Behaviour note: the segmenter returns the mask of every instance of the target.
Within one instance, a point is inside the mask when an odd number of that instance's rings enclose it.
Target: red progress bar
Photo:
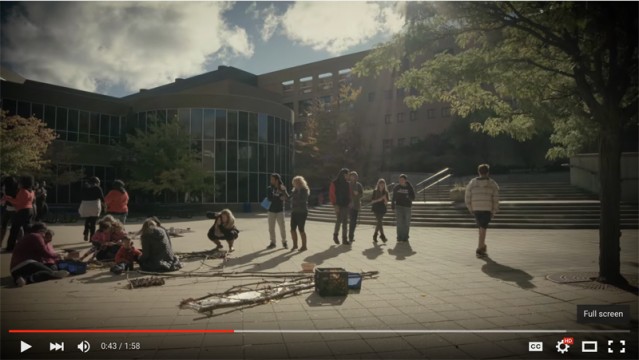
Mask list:
[[[234,330],[224,329],[209,329],[211,330],[203,329],[45,329],[33,330],[17,329],[15,330],[9,330],[9,333],[234,333]]]

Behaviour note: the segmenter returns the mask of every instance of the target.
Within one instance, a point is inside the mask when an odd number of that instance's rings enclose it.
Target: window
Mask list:
[[[417,119],[417,112],[415,111],[410,111],[409,116],[410,121],[416,121]]]
[[[33,103],[32,106],[32,113],[35,118],[42,120],[44,117],[44,105],[40,104]]]
[[[384,139],[383,142],[383,149],[385,152],[391,150],[393,146],[393,139]]]
[[[442,118],[446,118],[450,117],[450,107],[443,107],[441,110],[441,116]]]
[[[300,100],[298,103],[298,115],[302,117],[305,117],[310,115],[312,106],[312,100],[310,99],[306,99],[304,100]]]
[[[229,110],[227,115],[228,121],[228,130],[227,139],[232,140],[237,140],[238,136],[238,112],[234,110]]]
[[[178,111],[178,115],[179,121],[183,128],[186,132],[190,132],[190,110],[188,109],[179,109]],[[144,130],[144,128],[141,129]]]
[[[11,115],[15,115],[16,113],[17,103],[15,100],[9,99],[2,99],[2,110],[3,110],[7,111],[9,116]],[[48,127],[53,127],[51,126],[50,126]]]
[[[435,109],[428,109],[427,113],[427,117],[428,119],[432,119],[435,118]]]
[[[319,79],[318,86],[320,90],[330,90],[333,86],[333,77],[332,73],[325,73],[319,75],[318,78]]]
[[[226,145],[227,145],[225,141],[218,141],[216,142],[215,143],[215,154],[217,154],[217,156],[215,156],[215,170],[218,171],[224,171],[226,170],[226,166],[227,152]]]
[[[226,110],[224,109],[217,109],[216,112],[216,116],[215,125],[216,131],[215,135],[217,140],[225,140],[227,136],[227,127]]]
[[[404,113],[402,112],[396,114],[398,124],[399,123],[405,122],[404,121]]]
[[[324,96],[320,98],[320,107],[322,111],[329,112],[332,110],[332,96],[328,95],[329,96]]]
[[[284,93],[292,92],[294,89],[294,80],[290,80],[282,82],[282,89]]]
[[[258,121],[258,114],[256,113],[249,113],[249,141],[253,142],[257,142],[258,140],[258,130],[259,126]]]
[[[203,133],[203,109],[198,108],[196,109],[191,109],[191,138],[201,140]]]
[[[406,139],[404,138],[399,138],[397,142],[397,146],[400,147],[404,147],[406,144]]]
[[[215,113],[216,113],[215,109],[204,109],[203,114],[203,135],[204,139],[215,139]]]
[[[396,91],[396,95],[398,99],[403,99],[405,96],[405,89],[403,88],[398,88]]]
[[[374,102],[375,98],[375,92],[369,92],[368,95],[368,101],[370,102]]]
[[[267,115],[263,113],[260,113],[258,117],[258,134],[259,142],[267,143],[267,132],[268,130]]]
[[[308,76],[300,79],[300,94],[307,94],[312,92],[313,84],[313,78],[312,76]]]
[[[393,91],[391,90],[385,90],[384,92],[384,96],[386,100],[392,100],[393,98]]]
[[[390,124],[392,122],[391,118],[391,114],[386,114],[385,117],[385,122],[386,124]]]
[[[239,140],[245,141],[249,140],[249,130],[248,113],[246,112],[239,112]]]
[[[215,151],[215,145],[214,141],[203,141],[202,148],[202,159],[203,167],[205,171],[214,171]]]
[[[18,112],[17,114],[22,117],[27,118],[31,117],[32,114],[31,109],[31,104],[32,103],[28,102],[19,101],[18,104]]]
[[[351,83],[352,79],[352,69],[348,68],[349,69],[343,69],[338,71],[340,85],[346,85]]]
[[[292,103],[286,103],[283,105],[289,108],[289,109],[294,110],[294,103],[290,102]]]
[[[272,145],[275,141],[275,120],[273,116],[267,116],[267,142]]]
[[[413,145],[418,143],[419,142],[419,138],[417,137],[411,137],[410,140],[410,144]]]

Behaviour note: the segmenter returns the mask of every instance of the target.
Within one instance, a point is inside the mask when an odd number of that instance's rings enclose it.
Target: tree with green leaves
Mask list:
[[[599,149],[600,211],[599,281],[624,285],[625,281],[620,272],[620,166],[622,133],[637,130],[638,4],[634,2],[440,2],[408,3],[405,30],[388,43],[375,50],[355,67],[354,72],[360,76],[373,75],[385,70],[399,72],[396,86],[415,90],[415,95],[406,97],[407,105],[416,108],[427,102],[448,102],[454,114],[464,117],[483,111],[490,113],[483,120],[472,124],[471,129],[493,135],[506,134],[518,140],[527,140],[540,131],[552,130],[550,139],[553,144],[546,156],[550,158],[565,158],[595,144]]]
[[[193,149],[193,142],[189,134],[175,118],[166,122],[150,121],[146,130],[137,129],[135,135],[128,135],[122,149],[123,154],[129,154],[124,163],[125,172],[129,177],[127,183],[130,188],[149,192],[158,195],[166,192],[175,194],[184,193],[189,194],[214,191],[212,186],[213,176],[205,171],[201,162],[201,155]]]
[[[14,174],[33,173],[39,171],[50,162],[44,157],[50,144],[55,140],[57,136],[54,130],[47,128],[46,123],[41,120],[34,117],[25,118],[17,115],[8,116],[6,111],[2,111],[0,115],[0,169],[2,173],[9,174]]]

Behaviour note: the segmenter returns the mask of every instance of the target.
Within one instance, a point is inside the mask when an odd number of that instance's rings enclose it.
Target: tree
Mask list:
[[[121,150],[125,154],[131,154],[124,162],[124,167],[129,177],[128,183],[130,188],[151,192],[156,195],[166,192],[177,194],[182,192],[187,194],[211,191],[213,176],[205,171],[201,164],[201,155],[192,149],[192,141],[189,134],[175,118],[164,123],[159,121],[150,121],[146,131],[137,128],[135,135],[127,135],[126,141]]]
[[[542,129],[552,129],[551,142],[555,145],[546,153],[550,159],[569,156],[592,144],[597,144],[600,156],[599,169],[601,213],[600,217],[599,280],[603,282],[625,284],[625,280],[620,273],[620,246],[619,239],[620,165],[622,133],[637,127],[638,3],[596,2],[456,2],[451,3],[410,3],[405,30],[390,42],[375,50],[355,67],[354,72],[361,76],[373,74],[386,69],[399,71],[398,87],[415,89],[416,95],[407,97],[406,103],[414,109],[427,102],[438,101],[450,103],[452,113],[465,117],[478,111],[490,111],[484,121],[472,123],[472,129],[495,136],[503,133],[519,140],[527,140]]]
[[[25,118],[17,115],[8,116],[6,111],[2,111],[0,123],[0,168],[3,173],[10,174],[32,173],[41,170],[49,161],[44,157],[49,146],[57,137],[55,131],[46,127],[46,123],[34,117]]]

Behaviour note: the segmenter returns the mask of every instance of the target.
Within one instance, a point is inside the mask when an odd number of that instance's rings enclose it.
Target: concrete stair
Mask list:
[[[535,229],[597,229],[599,225],[599,203],[593,195],[568,184],[554,183],[510,183],[500,185],[500,211],[491,223],[490,228]],[[474,220],[463,204],[453,203],[449,196],[450,185],[432,187],[426,191],[426,202],[422,192],[413,206],[412,226],[472,228],[476,227]],[[636,204],[621,204],[621,229],[639,229],[639,211]],[[335,218],[331,205],[323,205],[310,209],[308,220],[330,222],[334,222]],[[366,204],[360,212],[360,224],[374,225],[375,219],[370,207]],[[395,216],[390,207],[384,221],[385,225],[395,225]]]

